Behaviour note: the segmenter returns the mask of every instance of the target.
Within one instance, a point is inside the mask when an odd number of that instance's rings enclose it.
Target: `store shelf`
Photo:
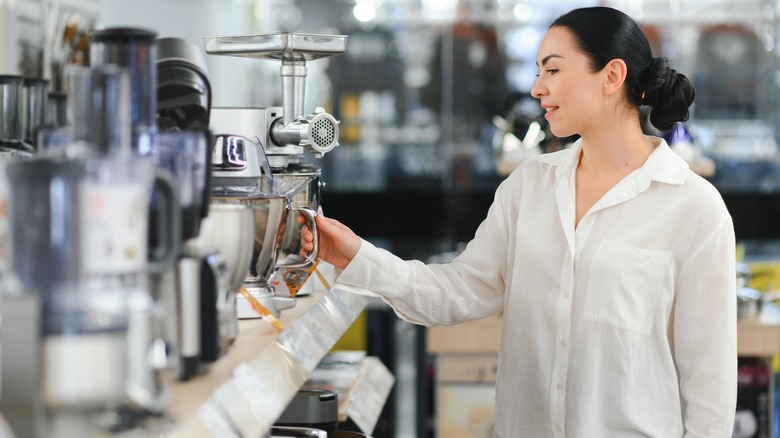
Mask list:
[[[268,431],[320,361],[367,305],[367,300],[363,297],[334,289],[329,291],[318,291],[307,297],[300,297],[297,306],[282,313],[281,321],[286,328],[279,334],[264,320],[242,320],[239,324],[239,336],[227,354],[212,366],[208,373],[186,382],[177,382],[172,385],[172,400],[167,413],[176,420],[177,426],[165,436],[208,437],[261,437]]]

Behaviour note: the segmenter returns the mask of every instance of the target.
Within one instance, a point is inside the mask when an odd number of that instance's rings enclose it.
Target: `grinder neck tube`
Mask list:
[[[305,60],[301,59],[283,59],[280,71],[282,82],[283,104],[283,122],[284,126],[288,126],[296,120],[303,116],[303,112],[305,92],[305,81],[307,74]]]

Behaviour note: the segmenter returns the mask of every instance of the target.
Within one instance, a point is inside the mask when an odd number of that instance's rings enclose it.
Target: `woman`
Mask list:
[[[665,58],[653,58],[646,38],[633,20],[615,9],[598,7],[573,10],[554,21],[541,43],[538,55],[539,76],[531,92],[540,102],[555,136],[580,135],[580,139],[569,149],[525,161],[499,186],[486,218],[463,253],[447,265],[426,265],[417,261],[403,261],[363,240],[335,220],[318,217],[320,257],[338,268],[337,287],[346,291],[378,293],[405,320],[426,325],[459,323],[503,312],[496,399],[496,437],[730,437],[736,406],[736,349],[735,246],[732,221],[716,189],[689,169],[662,139],[642,135],[638,107],[652,106],[650,121],[661,131],[686,118],[695,93],[689,79],[668,67]],[[305,231],[305,248],[311,249],[312,233]]]

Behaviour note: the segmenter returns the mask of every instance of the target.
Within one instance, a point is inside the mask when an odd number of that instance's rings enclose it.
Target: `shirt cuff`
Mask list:
[[[335,283],[338,288],[350,292],[367,296],[398,297],[402,295],[409,275],[409,266],[405,261],[385,250],[378,248],[366,240],[361,240],[361,246],[352,261],[344,269],[335,269]]]

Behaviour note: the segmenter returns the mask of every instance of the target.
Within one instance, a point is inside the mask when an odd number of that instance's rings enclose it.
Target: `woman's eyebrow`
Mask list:
[[[563,56],[555,54],[552,54],[547,56],[542,59],[541,64],[543,66],[552,58],[563,58]],[[539,64],[540,63],[537,63],[537,67]]]

